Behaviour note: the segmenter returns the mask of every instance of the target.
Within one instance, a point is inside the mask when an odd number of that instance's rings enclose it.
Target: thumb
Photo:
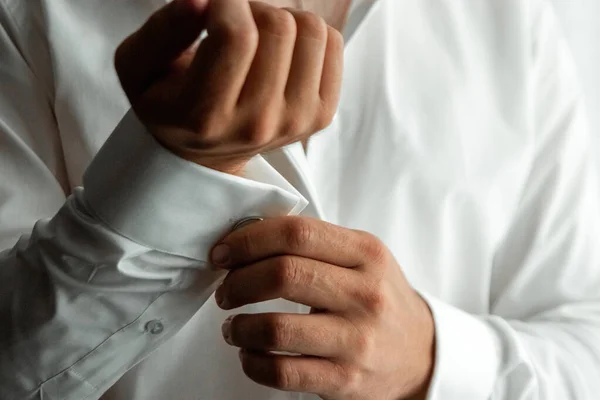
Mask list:
[[[205,15],[210,0],[174,0],[153,14],[141,28],[130,36],[120,45],[115,54],[115,67],[123,88],[130,100],[143,93],[158,76],[175,60],[197,40],[205,27]]]

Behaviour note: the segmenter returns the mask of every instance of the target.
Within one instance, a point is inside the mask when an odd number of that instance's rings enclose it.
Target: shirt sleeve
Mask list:
[[[66,400],[97,399],[128,370],[176,333],[208,299],[222,274],[211,269],[207,261],[209,248],[241,218],[253,216],[266,217],[299,213],[307,204],[305,199],[261,157],[254,158],[249,164],[244,177],[234,177],[181,160],[163,148],[148,134],[133,112],[128,113],[88,168],[84,178],[84,188],[75,188],[70,196],[58,133],[46,84],[40,82],[14,41],[14,33],[0,5],[0,169],[2,177],[0,181],[0,399],[27,399]]]
[[[437,361],[428,399],[515,400],[589,400],[597,398],[600,388],[600,314],[599,201],[593,148],[574,68],[565,44],[557,31],[555,17],[546,2],[532,2],[534,11],[533,60],[531,76],[533,95],[532,128],[536,130],[537,144],[530,171],[514,220],[495,254],[491,284],[489,315],[471,315],[432,297],[427,297],[434,315],[437,331]]]

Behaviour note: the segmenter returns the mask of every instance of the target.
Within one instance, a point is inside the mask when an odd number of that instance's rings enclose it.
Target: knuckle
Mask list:
[[[295,16],[296,23],[298,28],[298,35],[304,37],[325,41],[328,36],[328,26],[324,19],[318,15],[314,13],[308,12],[298,12]]]
[[[383,290],[381,289],[380,284],[371,284],[367,289],[363,291],[362,296],[362,301],[363,305],[369,314],[374,316],[378,316],[383,315],[387,307],[387,299]]]
[[[240,237],[239,247],[236,246],[236,252],[242,257],[249,254],[253,254],[255,246],[254,236],[247,232],[244,232]]]
[[[232,47],[241,52],[254,52],[258,46],[259,40],[259,32],[253,24],[224,24],[217,27],[213,30],[212,35],[217,36],[220,40],[223,43],[227,46]]]
[[[301,218],[290,218],[287,223],[284,229],[284,238],[288,247],[292,250],[299,250],[304,249],[313,238],[313,228],[308,220]]]
[[[325,105],[323,105],[320,112],[315,117],[313,130],[316,132],[321,131],[328,127],[332,122],[334,118],[337,107]]]
[[[359,360],[364,361],[369,359],[374,352],[374,350],[377,346],[377,344],[373,334],[369,332],[361,332],[357,337],[354,344],[355,351],[355,355]]]
[[[372,262],[378,262],[384,260],[387,256],[388,250],[384,243],[376,236],[368,232],[362,231],[356,231],[359,236],[359,248],[360,252],[364,255],[366,259]]]
[[[202,116],[194,117],[189,119],[184,117],[182,119],[190,121],[183,124],[184,129],[188,130],[194,133],[189,139],[189,143],[188,144],[190,148],[201,150],[214,147],[218,144],[220,137],[225,129],[225,123],[221,117],[213,114],[202,114]]]
[[[226,122],[221,116],[211,112],[191,113],[181,111],[173,113],[173,119],[180,128],[178,135],[172,135],[182,137],[185,141],[185,147],[194,150],[204,150],[214,148],[220,143],[220,139],[226,128]]]
[[[343,391],[349,394],[353,393],[357,393],[363,385],[362,380],[363,380],[363,376],[361,372],[358,368],[354,367],[347,367],[342,369],[341,373],[343,385]]]
[[[280,389],[284,390],[294,388],[298,386],[300,381],[300,378],[298,373],[293,367],[289,360],[281,358],[274,359],[273,376],[273,382],[274,386]]]
[[[274,7],[266,7],[254,16],[259,30],[264,31],[279,36],[287,37],[296,35],[296,22],[292,14],[285,10]]]
[[[344,48],[344,38],[341,32],[331,26],[327,26],[327,33],[328,51],[336,53],[343,54]]]
[[[299,112],[289,117],[285,124],[285,134],[290,137],[294,137],[303,136],[310,133],[313,133],[309,124],[307,124],[307,120],[304,116],[302,112]]]
[[[338,106],[340,101],[340,92],[335,92],[336,89],[330,87],[328,90],[321,93],[319,108],[319,113],[316,118],[316,125],[322,129],[320,130],[327,128],[333,121],[335,117],[338,110]]]
[[[245,144],[258,147],[262,147],[265,146],[271,142],[277,134],[278,125],[276,116],[271,112],[264,111],[259,113],[248,121],[243,138]]]
[[[266,346],[273,349],[276,349],[284,347],[290,342],[291,334],[290,323],[285,317],[273,315],[265,321],[264,328],[264,338]]]
[[[292,294],[293,288],[300,280],[300,268],[298,267],[296,258],[289,256],[283,256],[278,259],[278,265],[276,270],[275,283],[278,292],[283,296]]]
[[[240,47],[245,50],[249,53],[254,53],[258,47],[259,41],[259,33],[255,26],[248,26],[247,27],[243,27],[236,30],[234,29],[231,36],[232,40],[232,44],[236,44]]]

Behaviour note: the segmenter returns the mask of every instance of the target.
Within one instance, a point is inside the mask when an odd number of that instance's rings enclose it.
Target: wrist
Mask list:
[[[168,150],[177,156],[187,161],[224,173],[237,176],[242,176],[245,167],[249,160],[249,158],[236,158],[214,157],[209,157],[201,156],[194,152],[186,149],[178,148],[174,148],[165,143],[159,142],[160,144]]]
[[[211,161],[199,159],[182,157],[189,161],[220,172],[225,173],[232,175],[238,176],[242,176],[245,167],[248,161],[247,159],[241,160],[222,161],[216,160]]]
[[[408,396],[406,400],[426,400],[434,374],[436,354],[435,325],[432,312],[427,302],[417,293],[420,311],[418,314],[421,321],[419,330],[421,346],[419,346],[421,350],[418,356],[417,364],[418,378],[412,395]]]

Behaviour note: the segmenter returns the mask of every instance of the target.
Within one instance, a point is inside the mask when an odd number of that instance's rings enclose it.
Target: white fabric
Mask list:
[[[338,115],[331,127],[313,138],[305,158],[299,144],[255,159],[241,180],[183,162],[157,145],[130,112],[112,68],[112,54],[117,44],[163,2],[159,0],[130,1],[78,0],[0,0],[0,248],[6,249],[0,257],[0,399],[96,399],[102,397],[113,400],[169,400],[309,399],[313,396],[280,392],[257,386],[244,377],[235,351],[221,339],[220,326],[226,315],[209,298],[222,275],[205,264],[210,243],[242,217],[302,213],[377,234],[397,257],[411,283],[430,301],[437,327],[437,359],[429,399],[530,400],[595,399],[600,390],[600,291],[598,194],[589,151],[591,146],[574,69],[547,3],[537,0],[471,1],[378,0],[347,43],[344,89]],[[245,308],[241,312],[304,311],[298,305],[277,301]]]
[[[596,0],[553,0],[552,2],[555,6],[559,21],[572,50],[574,58],[579,69],[583,88],[588,105],[590,119],[592,124],[593,133],[597,146],[600,145],[600,48],[597,44],[600,33],[600,2]]]

